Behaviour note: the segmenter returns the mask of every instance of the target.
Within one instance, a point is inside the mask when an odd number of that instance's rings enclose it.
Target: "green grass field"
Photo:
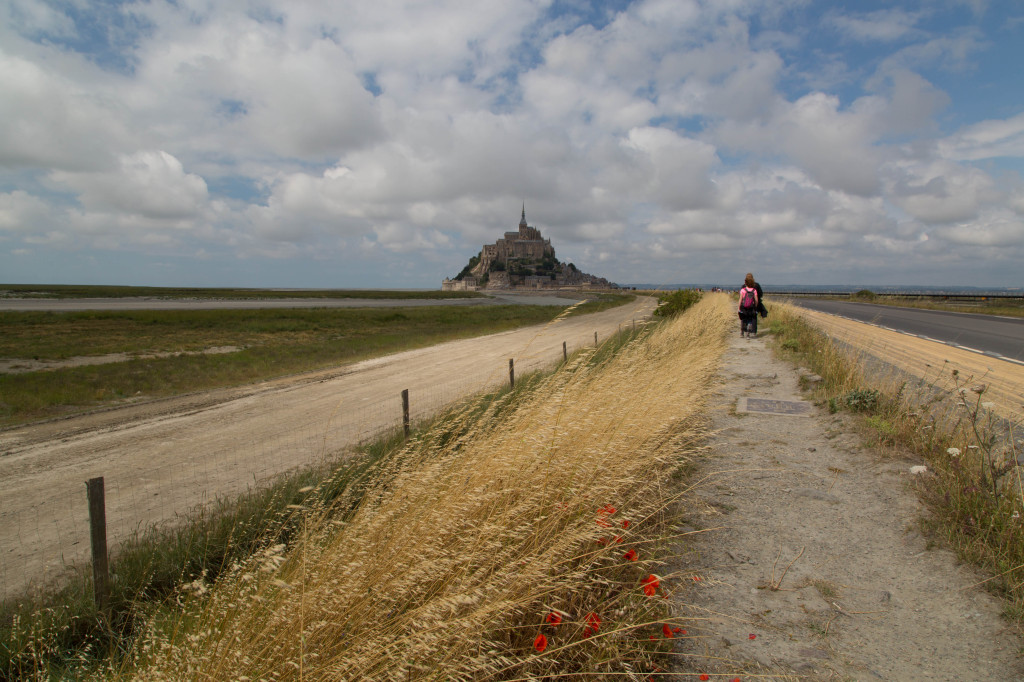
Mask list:
[[[459,306],[461,307],[269,309],[249,310],[31,312],[0,312],[0,359],[57,361],[118,353],[140,356],[150,354],[193,353],[186,355],[129,359],[125,361],[0,375],[0,427],[74,413],[131,400],[162,397],[242,384],[320,369],[449,340],[493,333],[551,320],[563,310],[560,306]],[[606,295],[580,306],[576,312],[593,312],[630,301],[632,296]],[[238,351],[204,355],[207,349],[232,346]]]
[[[203,288],[84,285],[44,285],[0,284],[0,298],[107,298],[140,297],[167,299],[181,298],[198,299],[240,299],[257,300],[291,298],[316,298],[329,299],[348,298],[371,299],[439,299],[484,297],[478,292],[444,292],[437,290],[412,290],[408,291],[386,290],[302,289]]]

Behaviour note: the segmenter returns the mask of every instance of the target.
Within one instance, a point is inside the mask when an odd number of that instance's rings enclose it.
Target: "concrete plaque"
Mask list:
[[[811,405],[807,402],[756,398],[740,398],[737,405],[737,413],[756,413],[789,416],[810,416]]]

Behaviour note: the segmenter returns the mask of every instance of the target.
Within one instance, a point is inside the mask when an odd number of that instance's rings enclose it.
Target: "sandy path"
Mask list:
[[[682,668],[733,677],[788,680],[1024,680],[1019,639],[1000,618],[1001,603],[976,585],[984,578],[975,570],[959,564],[951,551],[931,548],[917,530],[917,520],[925,513],[914,492],[910,467],[921,462],[885,458],[862,447],[847,419],[804,402],[804,416],[736,412],[741,398],[801,401],[796,370],[774,357],[763,339],[742,339],[735,335],[721,371],[721,386],[711,403],[715,435],[710,452],[700,460],[694,480],[703,480],[694,497],[693,527],[715,529],[680,547],[678,560],[672,567],[685,587],[676,597],[678,610],[694,624],[677,646]],[[870,335],[869,328],[861,325],[860,336]]]
[[[108,536],[112,546],[134,530],[170,520],[216,498],[235,496],[283,472],[337,455],[347,447],[401,424],[401,390],[409,389],[413,420],[425,417],[459,397],[508,381],[508,359],[514,359],[517,376],[561,360],[563,340],[571,351],[607,338],[619,328],[648,318],[656,302],[644,296],[631,304],[592,315],[571,317],[558,322],[396,354],[324,373],[167,401],[48,424],[0,432],[0,578],[5,596],[21,591],[29,584],[58,578],[64,565],[88,561],[88,524],[84,481],[95,476],[105,477]]]

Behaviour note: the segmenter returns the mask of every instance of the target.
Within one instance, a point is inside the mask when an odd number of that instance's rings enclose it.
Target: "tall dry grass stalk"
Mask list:
[[[294,510],[306,516],[302,545],[287,552],[276,546],[213,587],[196,583],[176,618],[153,623],[132,656],[131,666],[113,677],[158,680],[513,679],[573,672],[650,672],[665,609],[661,597],[671,580],[656,573],[657,545],[666,532],[664,511],[678,492],[670,477],[699,445],[704,434],[703,401],[734,323],[731,303],[725,295],[712,295],[680,317],[648,330],[603,360],[599,349],[580,354],[529,392],[512,392],[477,412],[470,410],[415,439],[383,464],[354,514],[342,525],[326,510]],[[641,581],[654,573],[660,585],[648,582],[648,595]]]

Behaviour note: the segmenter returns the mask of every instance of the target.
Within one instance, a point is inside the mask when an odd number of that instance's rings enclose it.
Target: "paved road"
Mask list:
[[[949,345],[1024,364],[1024,319],[977,314],[929,310],[860,303],[813,299],[793,299],[794,304],[808,309],[827,313],[940,342]]]
[[[33,311],[72,312],[90,310],[124,311],[137,310],[172,310],[243,309],[340,308],[387,308],[396,307],[501,305],[505,304],[526,305],[554,305],[567,306],[578,302],[579,298],[560,296],[555,292],[543,294],[505,292],[477,298],[431,299],[410,299],[310,298],[242,300],[234,299],[167,299],[140,297],[114,298],[49,299],[35,298],[0,298],[0,311]]]

